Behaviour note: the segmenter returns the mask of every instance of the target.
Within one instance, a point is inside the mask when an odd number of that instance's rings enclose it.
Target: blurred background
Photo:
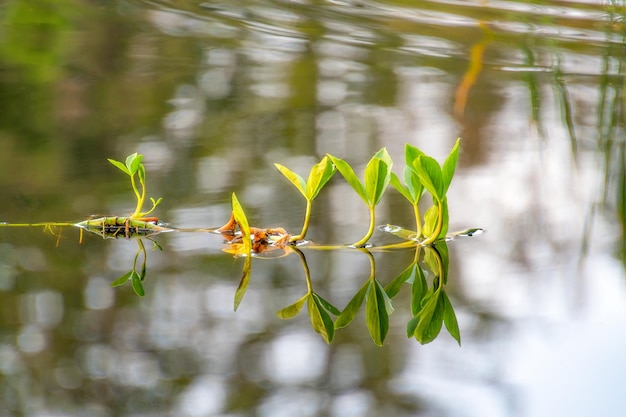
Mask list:
[[[222,251],[218,236],[201,234],[167,234],[155,239],[164,250],[149,251],[145,298],[136,297],[129,286],[113,289],[108,284],[131,268],[137,242],[86,236],[79,245],[78,230],[63,229],[60,238],[37,228],[0,228],[0,416],[171,416],[182,417],[229,416],[622,416],[626,405],[622,391],[626,382],[625,201],[626,7],[622,0],[523,1],[281,0],[186,1],[3,0],[0,9],[0,222],[79,221],[92,214],[128,214],[136,204],[126,177],[107,162],[137,151],[145,155],[149,196],[164,198],[155,215],[177,227],[216,227],[229,220],[231,192],[236,192],[252,225],[300,231],[305,202],[272,165],[279,162],[304,175],[327,152],[346,159],[359,173],[376,150],[386,146],[401,173],[406,142],[443,161],[458,136],[462,138],[459,165],[448,195],[451,231],[480,226],[488,231],[480,237],[450,242],[450,274],[447,290],[459,318],[462,348],[446,332],[425,347],[404,335],[410,314],[410,294],[399,294],[384,348],[371,342],[362,314],[328,346],[311,328],[306,313],[286,322],[274,314],[306,293],[304,274],[297,256],[254,260],[250,288],[236,314],[231,304],[243,263]],[[337,174],[315,201],[309,238],[320,243],[351,243],[365,234],[369,213],[361,200]],[[370,274],[368,258],[357,251],[306,252],[315,290],[342,308]],[[412,209],[395,190],[388,190],[377,210],[377,222],[413,227]],[[376,254],[378,279],[388,283],[412,261],[411,251]],[[388,239],[377,232],[374,243]]]

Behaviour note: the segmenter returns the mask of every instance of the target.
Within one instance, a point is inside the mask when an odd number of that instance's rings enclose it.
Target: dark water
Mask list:
[[[77,230],[64,229],[60,239],[39,229],[0,229],[0,416],[486,416],[623,415],[626,364],[624,252],[625,184],[625,10],[623,2],[299,1],[120,1],[112,2],[18,0],[0,3],[0,220],[8,222],[78,221],[92,214],[127,214],[135,208],[127,179],[105,160],[137,152],[145,154],[150,196],[165,198],[156,215],[179,227],[213,227],[228,221],[231,193],[236,191],[253,225],[299,230],[305,203],[272,165],[276,161],[304,174],[326,152],[345,158],[360,171],[376,150],[386,146],[400,170],[404,143],[414,144],[441,161],[459,136],[462,140],[458,170],[448,195],[451,230],[483,226],[488,232],[477,238],[452,242],[448,293],[458,313],[462,348],[446,332],[426,347],[405,336],[409,296],[400,294],[384,348],[373,345],[361,316],[328,346],[311,328],[305,314],[284,322],[274,313],[306,293],[304,276],[297,256],[254,261],[252,283],[238,312],[233,312],[232,301],[243,263],[222,252],[220,239],[206,234],[169,234],[156,239],[163,249],[148,252],[147,297],[138,299],[129,286],[113,289],[108,284],[131,267],[137,243],[88,236],[79,244]],[[309,237],[323,243],[351,243],[367,229],[368,211],[339,176],[324,189],[315,203]],[[307,252],[315,289],[342,308],[369,275],[369,259],[357,251]],[[378,222],[412,226],[411,207],[390,189],[377,209]],[[412,262],[410,251],[376,255],[378,279],[386,283]]]

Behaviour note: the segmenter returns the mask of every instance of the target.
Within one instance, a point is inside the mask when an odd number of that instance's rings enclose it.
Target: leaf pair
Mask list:
[[[284,166],[276,163],[275,166],[301,193],[309,202],[315,199],[325,184],[331,179],[335,172],[335,169],[329,158],[325,156],[322,160],[311,168],[307,181],[305,182],[303,178],[295,172]]]
[[[140,238],[137,241],[138,245],[138,249],[133,262],[133,268],[129,271],[111,283],[111,287],[117,287],[123,285],[129,280],[131,281],[132,288],[137,295],[143,297],[145,293],[142,282],[144,281],[146,274],[147,253],[144,245]],[[139,273],[137,271],[137,262],[138,258],[141,253],[144,255],[141,269]]]
[[[365,236],[361,239],[353,244],[353,246],[363,246],[369,239],[373,233],[375,225],[375,216],[374,209],[381,199],[392,177],[392,167],[393,163],[390,156],[385,148],[382,148],[371,158],[366,167],[364,173],[364,181],[361,182],[350,165],[344,160],[331,155],[327,155],[345,179],[367,205],[370,210],[370,226]]]
[[[444,199],[453,177],[458,159],[460,140],[458,138],[449,155],[442,166],[433,158],[421,153],[413,160],[411,165],[419,180],[426,189],[435,199],[440,201]]]
[[[127,156],[125,163],[111,159],[108,159],[109,162],[128,175],[131,176],[135,175],[139,170],[140,172],[140,167],[143,167],[142,161],[143,159],[143,155],[136,153]],[[144,172],[145,177],[145,169]]]
[[[307,202],[306,211],[302,229],[300,234],[291,238],[290,241],[294,242],[305,238],[308,229],[310,221],[312,202],[317,196],[326,183],[331,179],[335,172],[335,168],[328,157],[325,156],[322,160],[311,168],[307,181],[305,182],[302,177],[285,166],[278,164],[274,164],[277,169],[296,187],[305,198]]]
[[[279,318],[286,319],[295,317],[301,310],[306,301],[307,307],[312,327],[317,333],[321,335],[324,340],[327,344],[331,343],[334,337],[335,327],[330,314],[339,315],[340,311],[334,306],[326,300],[314,292],[309,292],[294,303],[282,309],[276,313]]]

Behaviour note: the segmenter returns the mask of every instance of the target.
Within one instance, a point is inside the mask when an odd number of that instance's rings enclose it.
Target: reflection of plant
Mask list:
[[[276,168],[298,189],[305,198],[307,202],[305,216],[302,229],[300,235],[292,236],[290,240],[294,242],[304,239],[308,229],[310,221],[312,202],[326,183],[331,179],[335,172],[335,168],[328,157],[324,157],[321,161],[313,166],[310,171],[307,181],[305,182],[303,178],[286,167],[279,164],[275,164]]]
[[[335,327],[330,314],[337,316],[341,313],[336,307],[316,293],[314,292],[311,281],[310,272],[303,253],[299,250],[294,248],[293,250],[300,258],[304,269],[307,286],[307,293],[297,301],[277,312],[277,316],[283,319],[288,319],[296,316],[302,308],[305,302],[307,303],[308,311],[313,329],[322,336],[327,344],[333,341]]]
[[[375,226],[375,207],[379,202],[391,179],[391,170],[393,163],[386,149],[382,148],[369,161],[365,169],[363,183],[359,180],[351,166],[345,161],[332,155],[328,155],[337,169],[351,186],[368,206],[370,213],[370,226],[364,237],[352,245],[356,247],[361,247],[365,245],[373,233]]]
[[[370,261],[370,276],[366,282],[353,297],[336,320],[335,325],[337,329],[345,327],[352,322],[364,301],[366,305],[366,323],[371,336],[373,340],[377,345],[382,346],[386,337],[389,327],[389,316],[393,311],[391,299],[375,276],[375,262],[373,256],[369,251],[365,251]]]
[[[142,283],[145,280],[146,272],[147,254],[145,246],[143,243],[142,239],[135,239],[138,245],[138,249],[133,262],[133,268],[127,273],[123,275],[111,283],[112,288],[113,287],[121,286],[130,280],[134,292],[139,296],[144,296],[145,292]],[[137,264],[138,258],[141,253],[143,253],[143,260],[140,271],[137,273]],[[153,242],[156,248],[162,249],[159,245]]]

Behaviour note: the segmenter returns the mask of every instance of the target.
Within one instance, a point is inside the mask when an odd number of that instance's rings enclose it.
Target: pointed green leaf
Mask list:
[[[454,175],[458,159],[460,140],[458,138],[449,155],[445,161],[442,168],[443,190],[443,194],[446,194],[451,182]]]
[[[425,191],[424,187],[420,181],[417,174],[411,167],[407,166],[403,172],[404,180],[405,184],[409,191],[412,197],[412,201],[415,205],[420,201]]]
[[[413,197],[408,187],[404,186],[400,181],[399,177],[393,172],[391,172],[391,175],[390,184],[399,192],[410,202],[413,203],[414,201]]]
[[[131,174],[128,169],[123,163],[112,159],[108,159],[108,161],[123,172],[127,174],[127,175],[131,175]]]
[[[362,199],[365,203],[369,205],[369,201],[368,196],[363,185],[358,178],[354,172],[351,166],[345,161],[331,155],[327,155],[344,178],[357,193]]]
[[[276,314],[279,318],[284,319],[288,319],[296,316],[300,311],[306,301],[307,301],[309,294],[306,294],[294,303],[278,311]]]
[[[385,286],[385,290],[388,296],[394,298],[398,293],[402,285],[409,280],[414,279],[417,267],[417,263],[413,262],[403,271],[395,278],[391,282]]]
[[[146,264],[146,259],[144,256],[144,261],[143,261],[141,270],[139,275],[140,281],[144,281],[146,274],[146,269],[147,271]]]
[[[426,155],[421,155],[414,161],[413,166],[417,174],[420,181],[423,185],[434,198],[440,201],[444,196],[442,175],[440,166],[436,160]]]
[[[448,210],[447,197],[444,196],[444,197],[441,202],[442,214],[442,227],[440,232],[438,236],[438,239],[442,239],[446,237],[448,231],[449,225],[449,215]]]
[[[331,318],[325,310],[312,294],[307,297],[308,311],[313,329],[322,336],[326,343],[329,344],[332,342],[334,335],[334,325]]]
[[[460,332],[457,319],[452,305],[446,293],[442,291],[443,309],[443,321],[446,328],[450,334],[457,342],[460,347],[461,343],[461,339]]]
[[[383,294],[382,287],[374,281],[370,281],[371,287],[366,298],[366,324],[373,340],[377,345],[382,346],[389,327],[388,319],[388,315]]]
[[[387,315],[391,315],[395,310],[391,299],[386,292],[384,288],[380,282],[376,280],[375,282],[376,284],[379,288],[382,295],[382,297]]]
[[[443,304],[440,296],[441,292],[439,291],[435,291],[425,300],[425,304],[418,314],[419,322],[415,330],[415,338],[422,344],[426,344],[432,342],[437,337],[441,330],[443,323]]]
[[[391,178],[390,172],[391,167],[383,160],[378,158],[372,158],[366,166],[364,176],[365,180],[364,183],[366,194],[368,198],[368,205],[372,207],[376,206],[379,202]]]
[[[307,180],[306,189],[306,196],[309,201],[311,201],[316,198],[320,191],[324,186],[332,177],[336,171],[336,168],[328,157],[324,156],[320,162],[312,167]]]
[[[407,143],[405,146],[405,162],[406,166],[412,169],[414,161],[420,156],[425,154],[424,153],[416,147],[411,145]]]
[[[275,167],[298,189],[305,198],[308,198],[306,189],[307,187],[305,182],[303,178],[299,175],[288,168],[282,165],[275,163]]]
[[[319,303],[321,305],[330,313],[336,316],[340,316],[341,312],[338,308],[326,300],[322,297],[315,293],[313,293],[313,296]]]
[[[352,322],[361,306],[362,305],[369,287],[370,281],[367,281],[359,290],[353,297],[343,310],[341,314],[337,318],[335,322],[335,328],[339,329],[345,327]]]
[[[390,170],[393,165],[393,162],[386,148],[382,147],[373,157],[382,160],[388,166]]]
[[[131,270],[112,282],[110,285],[112,286],[110,287],[115,287],[120,286],[124,284],[129,280],[131,276],[134,271],[132,270]]]
[[[139,296],[143,297],[145,294],[144,290],[139,274],[137,274],[137,272],[133,270],[131,273],[131,281],[132,287],[135,293]]]

